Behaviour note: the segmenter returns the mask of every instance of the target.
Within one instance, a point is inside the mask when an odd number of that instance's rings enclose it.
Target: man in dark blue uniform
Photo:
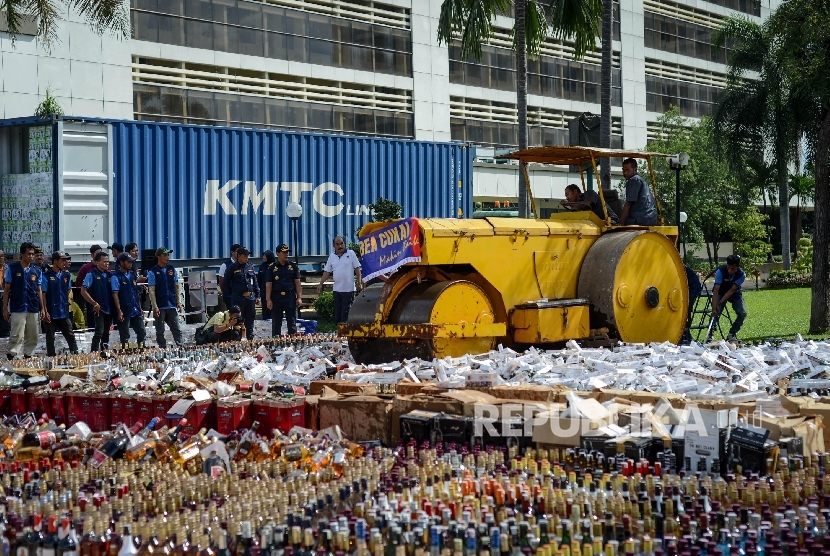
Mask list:
[[[236,262],[236,251],[242,246],[238,244],[232,244],[230,254],[230,259],[221,264],[217,273],[217,280],[222,299],[221,301],[224,305],[226,309],[231,307],[231,303],[229,289],[225,279],[227,268]]]
[[[96,253],[94,257],[95,267],[86,274],[82,287],[81,294],[91,308],[94,318],[94,332],[91,344],[91,352],[95,352],[108,347],[110,329],[112,325],[111,299],[112,293],[110,280],[112,275],[109,269],[109,255],[102,250]]]
[[[68,270],[71,260],[70,255],[62,251],[56,251],[52,253],[52,266],[47,268],[43,275],[42,287],[46,302],[46,313],[44,317],[43,325],[46,337],[47,356],[56,356],[55,341],[56,330],[60,330],[71,352],[77,354],[78,348],[73,329],[69,296],[72,285],[71,275]]]
[[[114,308],[114,320],[120,336],[120,341],[122,345],[129,343],[129,329],[132,328],[135,333],[138,347],[143,348],[146,336],[144,321],[144,316],[141,310],[138,286],[138,278],[136,272],[132,269],[136,259],[126,252],[122,252],[117,259],[118,269],[114,272],[111,280]]]
[[[38,339],[39,319],[45,315],[45,301],[42,291],[42,273],[40,268],[33,264],[35,248],[33,244],[24,241],[20,248],[20,262],[14,262],[7,265],[5,271],[3,298],[3,318],[10,323],[9,347],[7,357],[11,360],[22,352],[25,357],[31,357],[37,345]]]
[[[296,264],[288,260],[289,249],[286,244],[282,244],[277,247],[277,259],[270,268],[265,278],[267,307],[272,311],[272,337],[280,336],[283,316],[284,312],[287,325],[287,331],[290,336],[297,333],[296,321],[296,308],[301,307],[301,282],[299,269]]]
[[[148,284],[150,291],[150,299],[153,311],[157,342],[159,347],[166,348],[166,340],[164,336],[165,322],[170,329],[177,345],[182,345],[182,334],[179,322],[178,311],[182,310],[181,299],[181,281],[177,269],[168,264],[170,255],[173,251],[164,247],[159,247],[156,251],[157,264],[148,273]]]
[[[239,307],[245,325],[247,340],[254,340],[254,330],[255,308],[260,296],[257,277],[253,267],[248,261],[250,252],[244,247],[239,247],[236,252],[236,262],[228,266],[225,272],[224,282],[230,294],[231,304]]]
[[[736,341],[738,333],[747,316],[746,307],[742,295],[741,286],[746,278],[746,274],[740,267],[741,258],[737,255],[729,255],[726,260],[726,264],[718,268],[715,274],[715,283],[712,296],[712,315],[717,320],[723,307],[727,302],[731,303],[733,309],[736,315],[727,337],[727,341]],[[706,339],[711,342],[711,337]],[[715,326],[709,329],[715,330]]]

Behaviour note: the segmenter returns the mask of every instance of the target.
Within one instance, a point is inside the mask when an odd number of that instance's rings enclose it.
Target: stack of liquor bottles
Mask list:
[[[267,438],[254,426],[229,437],[209,439],[203,431],[186,439],[180,428],[155,430],[150,426],[89,439],[88,443],[54,450],[50,457],[0,463],[2,541],[6,551],[22,556],[133,554],[318,556],[551,556],[816,556],[829,554],[830,477],[824,473],[828,455],[790,458],[769,475],[711,475],[675,473],[656,462],[627,460],[623,454],[601,460],[588,452],[571,449],[470,448],[451,444],[410,443],[393,449],[355,444],[338,438],[337,431],[314,434],[303,431]],[[28,433],[17,439],[19,454],[36,441]],[[53,434],[57,443],[69,441],[51,428],[36,434],[42,446],[44,433]]]

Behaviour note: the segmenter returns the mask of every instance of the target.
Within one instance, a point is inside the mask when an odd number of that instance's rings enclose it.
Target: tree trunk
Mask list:
[[[528,149],[527,94],[527,57],[525,21],[526,17],[526,0],[515,0],[515,24],[517,76],[518,141],[520,150]],[[519,174],[518,211],[519,218],[530,218],[530,200],[528,194],[528,185],[525,179],[525,174],[520,167]]]
[[[768,257],[767,262],[772,264],[774,261],[772,250],[772,238],[771,238],[769,222],[772,216],[772,212],[770,209],[770,214],[767,214],[767,193],[765,185],[761,191],[763,203],[763,213],[769,217],[765,221],[764,226],[765,224],[766,240],[769,245],[770,245],[770,249],[768,253]]]
[[[600,134],[600,146],[604,148],[611,148],[611,116],[612,96],[611,92],[612,84],[612,56],[613,0],[603,0],[603,11],[601,33],[602,49],[601,72],[601,111]],[[605,157],[600,160],[600,167],[601,189],[611,189],[610,164],[610,159]]]
[[[713,262],[712,253],[709,241],[705,241],[706,248],[707,252],[707,255],[709,266],[712,266]]]
[[[810,333],[817,334],[826,333],[830,328],[830,226],[828,210],[830,203],[830,168],[828,168],[828,152],[830,148],[830,110],[826,110],[819,124],[815,158],[815,192],[814,203],[815,211],[813,241],[813,265]]]
[[[781,246],[783,267],[786,271],[791,269],[790,232],[788,177],[787,164],[784,157],[779,157],[778,166],[778,190],[780,226]]]

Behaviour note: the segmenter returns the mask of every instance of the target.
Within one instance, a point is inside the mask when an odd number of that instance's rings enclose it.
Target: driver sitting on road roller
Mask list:
[[[569,184],[565,190],[565,199],[559,202],[561,206],[575,210],[590,210],[594,212],[600,220],[604,221],[605,217],[603,210],[602,203],[599,196],[596,191],[588,190],[583,193],[578,185],[574,184]],[[606,204],[608,215],[611,220],[612,224],[616,224],[618,220],[617,216],[608,204]]]

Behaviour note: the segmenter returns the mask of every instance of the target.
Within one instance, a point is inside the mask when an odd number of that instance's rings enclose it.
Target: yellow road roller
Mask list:
[[[589,340],[604,337],[625,342],[680,341],[688,311],[688,287],[683,264],[676,247],[677,227],[612,226],[606,207],[615,191],[599,190],[605,221],[589,210],[557,213],[546,220],[492,217],[471,219],[419,219],[417,231],[421,250],[421,261],[404,264],[384,283],[367,287],[354,301],[347,323],[339,325],[339,333],[347,338],[355,361],[368,364],[415,358],[430,359],[486,352],[499,344],[520,349],[533,345],[556,345],[571,340]],[[579,166],[584,186],[583,166],[589,165],[598,179],[597,159],[604,157],[645,159],[653,189],[652,157],[657,153],[578,147],[539,147],[504,156],[518,161],[527,178],[527,163]],[[372,222],[361,230],[361,237],[388,224]]]

